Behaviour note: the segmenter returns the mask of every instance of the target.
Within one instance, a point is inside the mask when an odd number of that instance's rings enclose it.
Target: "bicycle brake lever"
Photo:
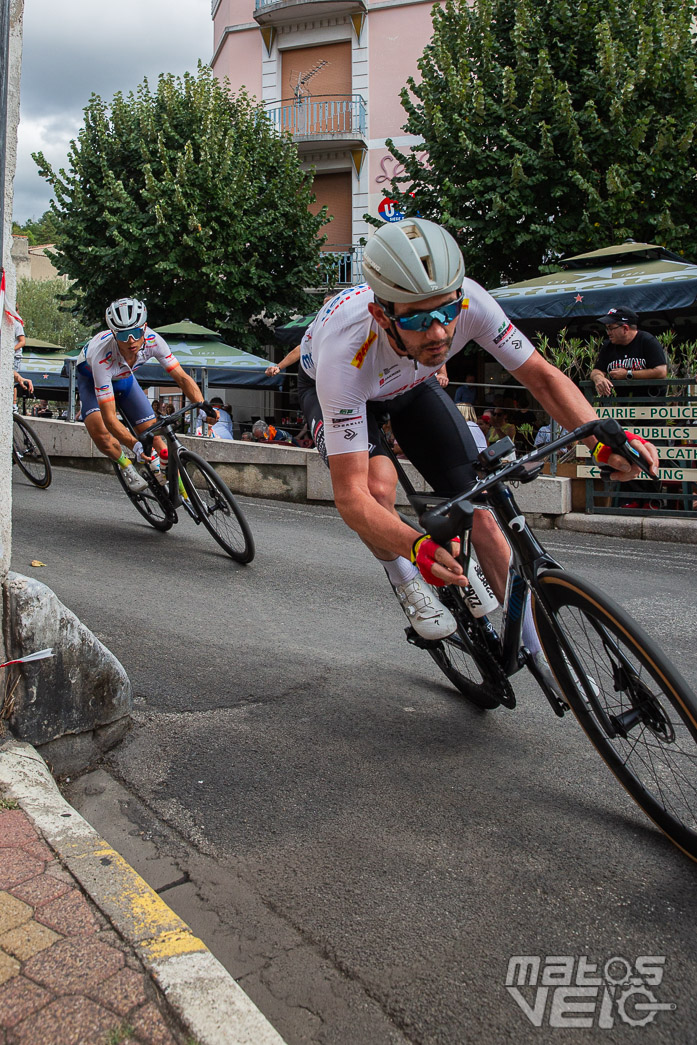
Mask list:
[[[454,537],[461,537],[461,543],[464,547],[464,536],[472,527],[474,509],[470,502],[465,501],[452,505],[447,514],[443,514],[437,509],[424,513],[420,520],[421,524],[429,535],[438,543],[445,547]]]

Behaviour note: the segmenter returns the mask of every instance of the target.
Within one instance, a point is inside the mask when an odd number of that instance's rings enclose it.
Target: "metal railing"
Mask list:
[[[578,448],[578,476],[586,479],[586,509],[587,513],[644,516],[671,516],[694,519],[697,513],[697,379],[693,377],[650,381],[652,395],[637,395],[636,381],[614,380],[616,395],[599,399],[591,382],[581,382],[581,388],[600,415],[615,417],[624,427],[644,437],[655,445],[659,456],[659,478],[655,480],[644,478],[628,483],[605,482],[600,479],[595,463],[584,448]]]
[[[322,285],[334,287],[347,287],[356,285],[363,282],[363,244],[351,244],[343,245],[327,244],[321,248],[321,259],[320,266],[322,278]]]
[[[296,138],[326,138],[347,135],[354,137],[366,136],[366,108],[364,99],[359,95],[335,95],[331,96],[313,96],[303,99],[294,99],[268,105],[266,111],[276,130],[290,133]]]

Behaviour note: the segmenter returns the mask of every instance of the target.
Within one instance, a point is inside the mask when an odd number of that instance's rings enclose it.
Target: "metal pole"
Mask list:
[[[192,410],[190,414],[189,429],[189,435],[196,435],[197,419],[197,412]],[[198,384],[200,379],[197,369],[195,367],[190,374]]]
[[[76,418],[76,370],[77,358],[70,358],[68,362],[69,392],[68,391],[69,399],[67,416],[68,422],[74,422]]]
[[[4,212],[5,190],[5,167],[7,152],[8,83],[9,77],[9,47],[10,25],[10,0],[2,0],[0,7],[0,214],[3,218],[0,222],[0,269],[4,268],[4,240],[5,216]]]

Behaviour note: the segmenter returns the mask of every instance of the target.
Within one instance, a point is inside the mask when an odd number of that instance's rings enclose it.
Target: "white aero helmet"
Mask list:
[[[363,261],[364,278],[380,301],[409,303],[458,290],[462,284],[465,273],[464,259],[455,239],[444,227],[422,218],[406,218],[399,222],[386,224],[380,227],[365,247]]]
[[[121,331],[143,326],[147,320],[147,310],[145,305],[137,299],[125,297],[112,302],[106,310],[105,317],[108,328],[114,333]]]

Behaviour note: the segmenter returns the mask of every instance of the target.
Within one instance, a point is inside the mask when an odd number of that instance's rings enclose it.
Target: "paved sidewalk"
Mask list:
[[[181,1045],[189,1037],[140,962],[84,893],[25,813],[0,793],[0,1041],[5,1045],[132,1045]]]
[[[286,1045],[281,1037],[205,945],[130,866],[62,797],[43,759],[31,745],[14,740],[0,740],[0,1045]]]

